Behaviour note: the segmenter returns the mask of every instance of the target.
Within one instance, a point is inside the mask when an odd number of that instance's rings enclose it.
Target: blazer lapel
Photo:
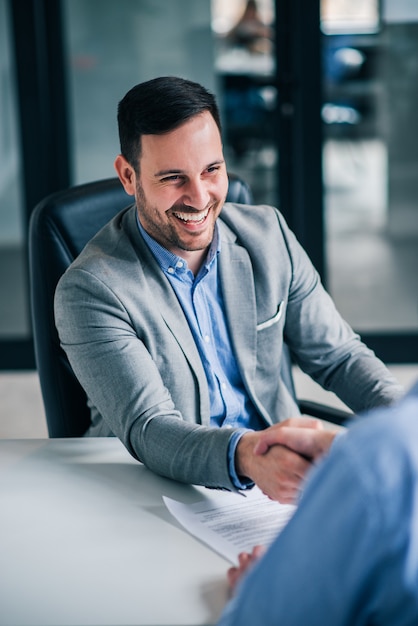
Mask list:
[[[158,267],[158,271],[150,273],[147,277],[148,283],[157,307],[168,327],[176,338],[180,346],[188,360],[197,373],[204,376],[204,372],[196,345],[191,331],[174,291],[169,282]]]
[[[219,257],[219,269],[227,320],[236,358],[244,381],[251,391],[254,378],[256,365],[256,303],[251,264],[247,251],[235,243],[235,236],[222,222],[219,229],[222,235],[221,250]]]
[[[148,282],[152,295],[157,307],[167,326],[175,338],[195,374],[199,391],[201,424],[209,426],[210,422],[210,408],[209,395],[205,373],[192,333],[184,315],[183,311],[169,282],[158,268],[159,271],[151,273],[148,277]]]

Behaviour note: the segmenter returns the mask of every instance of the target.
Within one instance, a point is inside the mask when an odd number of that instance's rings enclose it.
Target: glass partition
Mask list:
[[[278,156],[276,127],[277,115],[277,90],[275,84],[274,25],[274,0],[230,0],[226,3],[222,0],[212,0],[212,26],[215,50],[215,69],[222,110],[226,155],[230,169],[242,176],[251,186],[256,202],[278,205],[277,165]]]
[[[9,26],[8,2],[0,0],[0,161],[1,165],[0,172],[0,340],[12,340],[30,337],[30,332],[26,253],[26,241],[24,224],[21,173],[21,158],[17,128],[17,105],[15,89],[15,74],[12,53],[12,44]]]
[[[324,126],[323,158],[329,288],[341,312],[356,329],[363,333],[415,333],[418,329],[418,141],[418,121],[416,110],[418,95],[418,4],[413,1],[388,0],[382,5],[376,0],[364,1],[322,0],[324,102],[322,111]]]

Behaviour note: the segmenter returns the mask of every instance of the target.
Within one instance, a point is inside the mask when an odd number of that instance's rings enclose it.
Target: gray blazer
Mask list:
[[[232,489],[227,462],[227,451],[232,429],[210,427],[209,395],[204,370],[188,324],[173,290],[141,236],[136,223],[136,211],[134,205],[120,213],[94,237],[60,280],[55,297],[55,316],[61,343],[78,378],[87,393],[91,409],[92,425],[88,434],[95,436],[117,435],[133,455],[157,473],[185,482]],[[285,383],[289,365],[284,352],[284,340],[298,365],[325,388],[333,391],[355,411],[391,402],[403,393],[383,364],[360,340],[338,313],[331,299],[321,285],[317,272],[278,211],[272,207],[225,204],[218,220],[221,244],[219,270],[231,340],[245,387],[255,407],[268,425],[299,414],[291,389]]]

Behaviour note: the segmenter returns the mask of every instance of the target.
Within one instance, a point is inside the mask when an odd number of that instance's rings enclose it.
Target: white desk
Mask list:
[[[187,503],[201,499],[201,491],[157,476],[131,458],[117,438],[102,439],[0,440],[0,626],[116,626],[169,626],[214,624],[226,600],[226,572],[228,563],[179,527],[163,505],[162,494]]]

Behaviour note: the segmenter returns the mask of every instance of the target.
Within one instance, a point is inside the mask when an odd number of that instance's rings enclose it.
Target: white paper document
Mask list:
[[[243,551],[250,552],[255,545],[263,545],[268,546],[284,527],[294,512],[296,507],[292,505],[283,505],[266,497],[258,488],[254,488],[246,492],[246,498],[238,493],[223,491],[204,490],[201,495],[205,498],[194,504],[186,504],[163,496],[164,503],[170,512],[182,525],[189,532],[205,543],[228,560],[235,564],[239,553]]]

